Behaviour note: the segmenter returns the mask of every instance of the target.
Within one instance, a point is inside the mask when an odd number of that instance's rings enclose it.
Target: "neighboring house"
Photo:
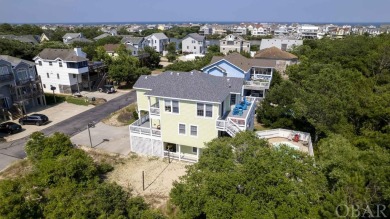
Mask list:
[[[139,50],[143,49],[146,43],[143,37],[138,37],[126,36],[122,38],[121,43],[125,44],[128,48],[129,49],[132,51],[132,55],[134,56],[138,56],[139,52]]]
[[[216,76],[225,77],[232,77],[245,79],[245,83],[243,89],[243,96],[249,96],[256,97],[260,99],[264,98],[270,86],[273,74],[273,70],[276,66],[276,60],[250,59],[243,56],[238,53],[233,53],[223,57],[214,56],[209,64],[201,69],[204,73]]]
[[[281,145],[285,145],[291,148],[307,153],[312,156],[314,156],[314,154],[311,137],[309,133],[303,132],[284,129],[270,129],[272,130],[258,131],[257,130],[256,135],[260,138],[267,139],[269,143],[273,145],[275,147],[280,147]]]
[[[229,34],[224,38],[220,40],[220,52],[224,54],[226,54],[230,52],[237,52],[239,53],[243,51],[249,53],[250,51],[250,42],[245,40],[240,36],[236,34]]]
[[[25,43],[29,43],[33,45],[36,45],[40,43],[40,36],[38,35],[23,35],[19,36],[13,35],[0,35],[0,38],[6,39],[15,40]]]
[[[166,47],[169,42],[169,38],[163,33],[154,33],[144,38],[144,45],[154,48],[157,52],[162,53],[166,50]]]
[[[50,49],[46,48],[36,56],[33,60],[35,61],[38,74],[41,78],[43,86],[43,90],[46,92],[52,92],[54,88],[56,93],[70,93],[79,92],[83,82],[82,75],[89,72],[88,64],[88,60],[86,57],[86,53],[82,52],[80,48],[68,49]]]
[[[106,52],[109,56],[114,57],[118,56],[117,51],[117,50],[121,44],[107,44],[103,46]],[[138,55],[138,50],[132,46],[126,44],[124,45],[131,55],[136,56]]]
[[[263,36],[268,35],[268,33],[266,29],[261,25],[255,25],[251,31],[251,35],[256,36]]]
[[[267,48],[259,51],[255,54],[254,58],[257,59],[274,60],[276,61],[276,65],[275,69],[280,72],[283,76],[287,76],[284,74],[287,66],[298,63],[298,57],[290,53],[283,51],[280,49],[276,47],[270,47],[272,48]]]
[[[193,162],[197,162],[202,153],[205,143],[210,141],[225,134],[232,136],[241,131],[248,130],[253,130],[254,122],[254,114],[256,106],[255,102],[248,99],[251,102],[237,115],[233,115],[232,108],[242,100],[241,93],[244,79],[236,78],[217,77],[196,71],[190,72],[164,72],[156,76],[141,76],[133,86],[136,91],[137,97],[137,105],[140,119],[130,125],[130,147],[132,152],[161,157],[166,157]]]
[[[40,43],[44,42],[45,41],[50,41],[51,34],[47,33],[42,33],[40,37]]]
[[[235,26],[233,29],[233,33],[240,35],[246,35],[247,33],[247,28],[243,26]]]
[[[283,51],[288,51],[295,47],[303,45],[303,40],[289,39],[278,39],[274,38],[276,39],[262,39],[261,41],[260,50],[261,50],[273,47],[277,47],[277,48],[282,50]]]
[[[303,25],[298,28],[298,35],[300,39],[317,39],[318,37],[317,35],[319,31],[319,27],[318,26],[310,25]]]
[[[82,33],[66,33],[63,37],[63,43],[67,44],[71,44],[70,43],[75,41],[75,39],[85,39]]]
[[[205,26],[200,27],[199,32],[199,34],[204,35],[211,35],[213,33],[213,29],[207,25],[203,25]]]
[[[205,37],[200,35],[196,33],[190,33],[192,34],[188,34],[182,41],[182,51],[183,53],[198,54],[203,54],[205,53],[206,43]]]
[[[90,43],[94,42],[93,41],[85,38],[75,38],[70,40],[69,40],[67,44],[71,44],[75,42]]]
[[[30,108],[39,105],[46,105],[45,97],[42,88],[41,78],[36,73],[35,63],[33,62],[6,55],[0,55],[0,114],[4,120],[11,119],[15,119],[22,114],[26,114]]]

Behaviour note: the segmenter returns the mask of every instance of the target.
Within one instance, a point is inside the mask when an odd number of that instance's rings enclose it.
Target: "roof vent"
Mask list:
[[[191,70],[191,75],[193,75],[193,72]]]
[[[170,72],[170,75],[173,75],[173,72]]]
[[[230,80],[230,78],[227,78],[228,83]]]
[[[179,72],[177,74],[179,77]]]
[[[145,80],[146,79],[149,77],[145,76]]]

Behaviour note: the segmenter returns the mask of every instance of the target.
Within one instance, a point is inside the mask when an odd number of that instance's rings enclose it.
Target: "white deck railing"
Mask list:
[[[150,113],[151,115],[160,116],[160,111],[159,104],[158,102],[150,106]]]
[[[161,137],[161,130],[148,127],[144,127],[140,126],[147,122],[149,122],[149,115],[148,115],[141,117],[141,118],[130,125],[130,133],[133,133],[143,135],[158,137]]]
[[[176,152],[169,152],[165,150],[164,151],[164,157],[177,160],[191,162],[198,162],[198,158],[197,155],[188,154],[180,153],[180,154]]]
[[[299,141],[300,141],[305,145],[307,145],[308,149],[310,155],[314,155],[312,144],[311,137],[309,133],[291,130],[283,129],[273,129],[271,130],[257,131],[256,133],[258,137],[263,138],[269,139],[270,138],[285,138],[289,140],[293,140],[294,136],[298,134],[299,136]]]

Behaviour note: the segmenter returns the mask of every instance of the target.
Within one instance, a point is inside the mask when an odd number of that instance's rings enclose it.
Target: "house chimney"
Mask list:
[[[81,49],[82,48],[74,48],[74,50],[76,54],[76,56],[79,56],[84,57],[85,52],[84,54]]]

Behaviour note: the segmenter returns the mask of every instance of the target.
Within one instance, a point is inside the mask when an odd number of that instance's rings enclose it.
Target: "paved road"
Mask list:
[[[130,92],[132,93],[122,95],[103,104],[65,120],[45,129],[41,130],[45,135],[50,135],[56,132],[61,132],[66,134],[72,136],[86,129],[88,123],[93,121],[98,122],[105,118],[110,114],[136,101],[136,95],[134,91]],[[2,170],[8,166],[11,163],[16,160],[25,158],[26,156],[24,149],[24,146],[29,137],[27,137],[10,142],[2,143],[0,145],[0,170]]]

